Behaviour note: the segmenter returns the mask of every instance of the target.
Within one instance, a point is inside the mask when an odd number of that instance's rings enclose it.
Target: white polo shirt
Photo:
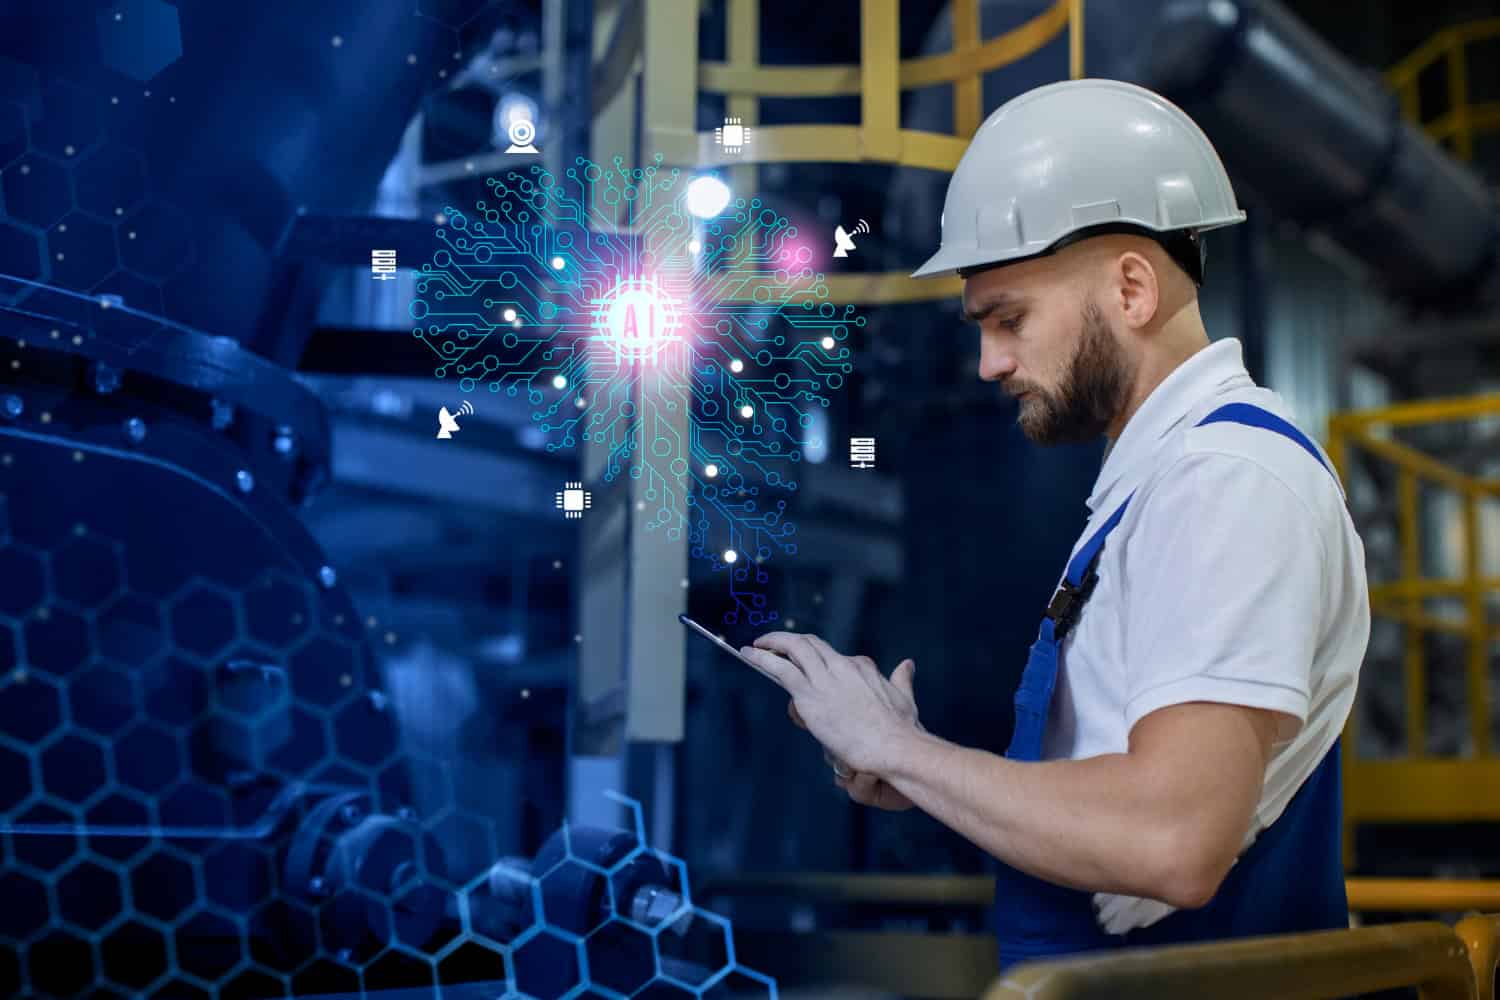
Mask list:
[[[1299,445],[1278,432],[1226,422],[1195,426],[1209,412],[1229,402],[1251,403],[1290,421],[1292,416],[1278,394],[1255,385],[1245,369],[1238,340],[1212,342],[1172,372],[1147,398],[1109,449],[1088,504],[1092,515],[1076,549],[1133,493],[1128,509],[1101,549],[1096,588],[1065,641],[1042,750],[1046,759],[1076,759],[1127,751],[1131,727],[1157,708],[1204,700],[1276,710],[1290,717],[1274,744],[1255,820],[1244,846],[1274,821],[1338,738],[1352,705],[1370,626],[1364,552],[1335,477]],[[1173,910],[1159,901],[1102,893],[1093,898],[1100,925],[1111,934],[1151,924]]]

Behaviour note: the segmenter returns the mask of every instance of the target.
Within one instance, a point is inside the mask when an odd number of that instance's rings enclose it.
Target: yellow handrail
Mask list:
[[[1370,581],[1371,613],[1404,625],[1403,667],[1406,720],[1406,755],[1395,760],[1363,760],[1356,755],[1356,720],[1352,714],[1344,738],[1345,860],[1352,865],[1353,829],[1357,823],[1379,820],[1438,822],[1466,819],[1500,819],[1500,799],[1479,791],[1500,773],[1500,759],[1491,756],[1488,679],[1491,642],[1500,634],[1500,625],[1490,623],[1484,598],[1500,588],[1500,579],[1483,574],[1479,503],[1497,495],[1495,478],[1472,475],[1394,439],[1393,429],[1500,416],[1500,393],[1463,398],[1413,401],[1382,408],[1336,414],[1330,418],[1328,450],[1340,475],[1347,483],[1351,453],[1361,451],[1389,463],[1396,471],[1397,546],[1400,557],[1400,578]],[[1427,672],[1425,634],[1433,632],[1456,634],[1468,640],[1465,673],[1469,739],[1474,748],[1474,758],[1442,760],[1427,757]],[[1441,486],[1456,493],[1460,504],[1457,526],[1462,542],[1462,575],[1447,580],[1422,576],[1421,485]],[[1429,607],[1432,600],[1447,600],[1446,606]]]
[[[1475,915],[1461,919],[1454,927],[1455,934],[1463,943],[1467,951],[1476,983],[1478,1000],[1495,1000],[1497,971],[1500,971],[1500,915]]]
[[[1287,1000],[1313,1000],[1415,985],[1424,1000],[1474,1000],[1478,993],[1465,948],[1453,931],[1442,924],[1423,922],[1162,948],[1133,948],[1069,959],[1021,964],[988,988],[981,1000],[1170,1000],[1211,996],[1219,1000],[1256,1000],[1272,996]]]
[[[899,0],[860,0],[861,62],[857,65],[764,66],[753,56],[753,26],[758,23],[759,0],[731,0],[726,61],[699,60],[696,39],[684,45],[680,22],[683,15],[665,1],[647,5],[643,25],[647,100],[641,132],[643,155],[660,154],[667,164],[734,168],[737,183],[749,178],[755,164],[796,162],[879,163],[952,172],[983,118],[983,74],[1031,55],[1068,31],[1068,70],[1073,79],[1083,76],[1083,0],[1055,0],[1030,20],[994,38],[980,41],[978,0],[956,0],[949,6],[954,28],[950,52],[900,59]],[[952,298],[961,293],[962,280],[952,277],[915,282],[903,271],[880,273],[825,275],[829,297],[837,301],[868,305]],[[860,96],[862,112],[858,125],[759,125],[759,100],[769,97],[823,97]],[[955,134],[902,128],[899,110],[902,91],[952,83]],[[713,131],[698,132],[693,110],[699,91],[725,95],[728,113],[749,129],[749,143],[731,153],[715,142]],[[671,94],[673,98],[650,99],[652,94]]]
[[[1500,37],[1500,18],[1485,18],[1439,31],[1386,72],[1386,79],[1400,99],[1404,116],[1427,131],[1435,141],[1452,140],[1454,153],[1464,160],[1473,159],[1473,133],[1500,129],[1500,103],[1474,103],[1470,101],[1466,50],[1471,44]],[[1424,120],[1420,104],[1420,77],[1429,69],[1440,64],[1446,69],[1446,91],[1448,110],[1435,118]]]

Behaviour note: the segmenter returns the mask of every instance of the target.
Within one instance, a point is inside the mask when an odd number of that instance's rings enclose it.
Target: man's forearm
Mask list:
[[[1074,761],[1016,762],[984,751],[958,746],[927,733],[914,731],[892,748],[891,760],[880,776],[924,811],[1006,864],[1051,882],[1077,888],[1160,898],[1171,884],[1175,829],[1161,814],[1162,801],[1149,786],[1150,778],[1124,753]]]

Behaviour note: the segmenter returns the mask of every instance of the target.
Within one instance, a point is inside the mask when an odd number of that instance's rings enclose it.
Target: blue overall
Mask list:
[[[1153,924],[1118,935],[1105,933],[1096,922],[1091,893],[1055,885],[1001,864],[997,876],[993,914],[1001,972],[1019,961],[1122,946],[1165,944],[1348,927],[1348,913],[1341,853],[1341,787],[1337,741],[1275,821],[1264,830],[1230,870],[1212,900],[1202,908],[1175,911]],[[1095,568],[1108,534],[1118,525],[1130,501],[1129,496],[1071,559],[1064,582],[1048,607],[1015,695],[1015,728],[1006,758],[1024,761],[1040,761],[1043,735],[1057,676],[1059,646],[1097,583]],[[1266,410],[1242,402],[1218,407],[1199,424],[1228,421],[1260,428],[1289,437],[1322,463],[1319,452],[1297,428]]]

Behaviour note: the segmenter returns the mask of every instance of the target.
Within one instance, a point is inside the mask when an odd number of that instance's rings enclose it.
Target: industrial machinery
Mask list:
[[[43,289],[8,313],[0,410],[0,808],[6,818],[0,992],[69,996],[102,982],[135,995],[309,995],[395,988],[463,987],[456,995],[558,997],[590,982],[628,993],[655,981],[660,996],[686,996],[731,980],[727,923],[692,908],[682,864],[647,847],[643,831],[562,826],[533,857],[495,857],[493,823],[451,777],[453,762],[415,759],[371,649],[374,619],[360,620],[336,573],[292,512],[327,474],[329,444],[322,404],[290,376],[233,345],[104,300]]]

